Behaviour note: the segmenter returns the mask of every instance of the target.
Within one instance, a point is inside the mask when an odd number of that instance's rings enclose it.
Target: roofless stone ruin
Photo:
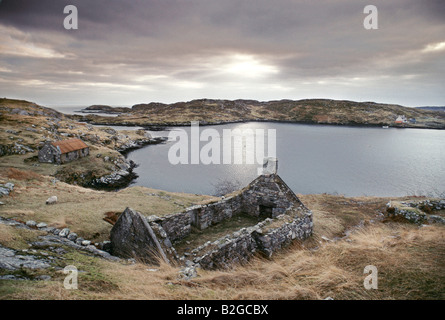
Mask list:
[[[268,257],[297,239],[301,240],[311,236],[313,229],[312,213],[277,174],[278,161],[274,158],[267,158],[263,167],[263,173],[243,189],[217,202],[191,207],[182,212],[161,217],[153,216],[146,217],[128,207],[122,214],[112,228],[110,236],[112,254],[126,258],[133,258],[146,263],[155,264],[161,259],[168,263],[177,262],[189,266],[198,266],[204,269],[215,269],[228,268],[233,264],[247,262],[254,254],[262,254]]]

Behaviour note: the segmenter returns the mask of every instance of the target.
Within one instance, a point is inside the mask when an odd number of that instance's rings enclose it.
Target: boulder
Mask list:
[[[39,223],[35,226],[40,229],[48,227],[47,226],[47,224],[42,222],[40,223]]]
[[[445,224],[445,218],[442,217],[437,215],[429,215],[427,219],[428,222],[431,223],[438,223]]]
[[[4,187],[8,188],[10,191],[13,191],[15,185],[12,183],[8,183],[4,184]]]
[[[110,234],[111,248],[111,254],[125,258],[135,258],[145,263],[154,264],[159,264],[159,257],[168,263],[170,263],[155,233],[145,218],[139,213],[129,208],[127,208],[121,215],[113,227]]]
[[[8,196],[13,190],[14,188],[14,184],[12,183],[7,183],[5,184],[0,184],[0,197],[4,196]]]
[[[9,248],[4,247],[0,245],[0,269],[13,270],[21,270],[22,268],[31,269],[43,269],[51,267],[50,262],[45,259],[27,253],[23,255],[17,251]]]
[[[66,237],[70,234],[70,230],[69,228],[65,228],[61,230],[59,234],[60,237]]]
[[[73,232],[71,233],[67,236],[67,239],[71,241],[75,241],[78,237],[76,233]]]
[[[31,220],[30,220],[26,222],[26,226],[33,228],[36,227],[37,223],[35,221]]]

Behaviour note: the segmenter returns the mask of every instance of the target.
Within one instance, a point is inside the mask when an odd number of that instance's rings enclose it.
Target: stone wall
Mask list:
[[[244,207],[242,202],[243,200],[241,195],[238,196],[232,197],[213,203],[206,205],[193,207],[189,212],[192,218],[193,225],[201,230],[205,229],[226,220],[230,219],[234,216],[242,212]]]
[[[60,155],[60,160],[59,158],[60,163],[65,163],[69,162],[74,161],[80,158],[85,157],[89,155],[89,148],[86,148],[82,149],[73,151]]]
[[[194,265],[208,270],[215,269],[226,269],[235,264],[241,264],[246,262],[254,255],[257,250],[257,244],[251,232],[246,229],[244,229],[232,237],[223,238],[212,244],[213,248],[204,248],[201,250],[208,249],[210,250],[199,257],[198,257],[193,260]]]
[[[60,154],[56,148],[49,143],[45,143],[39,151],[38,154],[38,158],[39,162],[48,163],[55,163],[53,162],[59,163],[60,161]]]
[[[445,199],[427,199],[429,200],[411,201],[390,201],[387,205],[387,209],[385,215],[389,218],[402,218],[408,221],[413,223],[420,224],[428,222],[437,222],[444,223],[445,220],[442,217],[433,215],[434,211],[443,210],[445,209]]]
[[[162,226],[163,229],[166,233],[168,238],[172,241],[177,241],[182,239],[186,237],[190,234],[191,230],[191,226],[192,224],[190,212],[186,211],[181,213],[168,215],[160,218],[155,216],[153,218],[149,217],[149,223],[156,223]]]
[[[312,215],[310,211],[302,218],[293,218],[289,216],[283,215],[276,219],[267,219],[251,227],[241,229],[231,234],[221,238],[213,242],[207,243],[191,251],[189,257],[193,265],[198,266],[204,269],[221,269],[228,268],[232,265],[247,262],[254,254],[260,254],[270,258],[276,252],[290,244],[294,240],[301,240],[309,237],[312,233],[313,228]]]
[[[189,215],[191,220],[191,224],[201,230],[229,219],[241,213],[244,213],[252,216],[268,218],[274,218],[290,210],[295,206],[297,207],[303,205],[300,201],[290,189],[278,175],[275,174],[271,175],[264,175],[260,176],[237,194],[219,201],[205,205],[194,206],[186,210],[184,213]]]
[[[155,255],[166,256],[165,260],[176,260],[185,264],[190,268],[198,266],[204,269],[226,268],[234,264],[246,262],[255,254],[261,254],[271,258],[273,253],[288,245],[294,240],[308,238],[312,233],[313,227],[312,214],[277,174],[261,175],[245,188],[232,196],[210,204],[194,206],[189,208],[183,212],[162,217],[153,216],[145,217],[127,208],[117,221],[112,230],[111,244],[113,249],[113,254],[135,257],[142,257],[146,261],[155,261]],[[212,242],[207,243],[186,253],[182,257],[178,257],[174,248],[175,243],[181,240],[185,240],[192,232],[192,227],[202,230],[234,217],[239,214],[246,214],[258,217],[261,222],[248,228],[243,228],[231,234]],[[135,223],[130,221],[140,221]]]
[[[268,257],[272,257],[273,253],[290,244],[293,240],[297,239],[302,240],[312,235],[313,227],[312,214],[310,212],[302,218],[298,218],[291,222],[285,222],[282,226],[275,228],[264,234],[261,232],[255,232],[253,235],[258,246],[259,251]]]

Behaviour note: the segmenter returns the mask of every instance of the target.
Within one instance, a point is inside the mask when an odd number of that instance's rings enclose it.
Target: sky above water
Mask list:
[[[316,1],[294,0],[81,0],[2,0],[0,4],[0,96],[30,100],[45,105],[84,105],[101,104],[129,106],[137,103],[156,102],[169,103],[204,98],[269,100],[319,98],[341,99],[399,104],[407,106],[445,105],[445,0],[375,0],[371,2],[354,0],[322,0]],[[64,29],[64,7],[73,4],[78,10],[78,30]],[[364,7],[372,3],[378,10],[378,30],[365,30],[363,23],[366,17]]]

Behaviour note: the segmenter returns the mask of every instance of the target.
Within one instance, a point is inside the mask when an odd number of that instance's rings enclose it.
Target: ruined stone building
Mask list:
[[[206,269],[226,268],[236,263],[242,263],[248,261],[253,255],[258,254],[271,257],[273,253],[290,244],[293,240],[306,238],[312,234],[313,226],[312,213],[277,174],[277,159],[270,159],[264,166],[266,170],[246,187],[216,202],[191,207],[182,212],[161,217],[155,216],[146,217],[128,207],[122,214],[112,228],[110,236],[112,254],[123,257],[134,258],[150,263],[154,263],[160,258],[167,262],[177,261],[189,266],[194,265]],[[228,221],[237,221],[240,215],[251,217],[254,222],[224,236],[193,247],[189,245],[194,233],[199,235],[203,230],[209,231],[215,226]],[[179,248],[190,247],[183,250]]]
[[[89,155],[89,147],[81,140],[76,138],[53,142],[46,142],[43,147],[39,151],[38,156],[39,162],[52,163],[61,164],[76,160]]]

